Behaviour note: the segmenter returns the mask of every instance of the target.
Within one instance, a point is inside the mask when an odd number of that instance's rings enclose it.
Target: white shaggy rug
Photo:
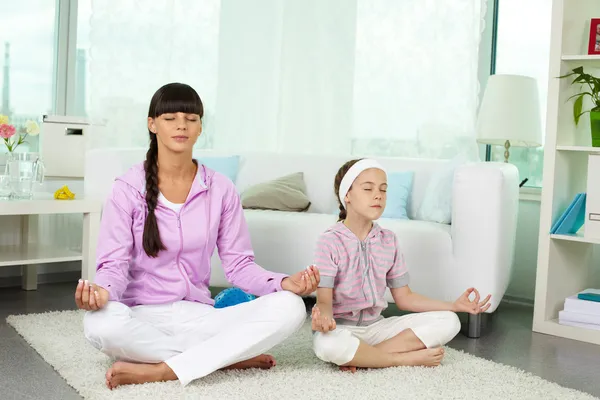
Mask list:
[[[596,399],[590,395],[566,388],[514,368],[489,361],[448,348],[442,365],[436,368],[404,367],[360,371],[354,374],[341,372],[317,359],[311,349],[311,326],[306,322],[301,331],[270,352],[277,359],[277,367],[268,371],[256,370],[216,372],[183,388],[178,382],[123,386],[111,391],[105,387],[104,375],[111,362],[109,358],[88,344],[83,335],[82,321],[83,311],[63,311],[7,317],[7,321],[62,377],[86,399],[166,399],[237,399],[244,400],[261,399],[378,399],[546,399]]]

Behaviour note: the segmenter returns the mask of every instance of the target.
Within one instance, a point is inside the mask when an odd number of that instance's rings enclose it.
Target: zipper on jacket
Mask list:
[[[187,204],[201,194],[207,190],[206,185],[204,183],[205,188],[196,193],[184,203],[178,212],[173,210],[168,207],[165,207],[176,214],[177,218],[177,226],[179,231],[180,243],[180,247],[176,257],[176,263],[179,270],[186,284],[186,297],[190,296],[190,289],[189,278],[183,269],[180,263],[180,257],[183,250],[183,235],[181,223],[181,213]],[[209,266],[210,269],[210,263]]]
[[[368,256],[366,250],[366,244],[363,242],[361,242],[361,247],[364,257],[365,266],[367,279],[369,283],[369,286],[371,290],[372,299],[374,308],[376,305],[376,298],[375,293],[369,273],[369,267]]]
[[[177,226],[179,231],[180,243],[180,248],[177,254],[176,261],[178,269],[179,269],[186,284],[186,297],[188,297],[190,293],[190,288],[188,282],[189,278],[181,266],[180,261],[180,256],[182,252],[183,248],[183,234],[181,226],[180,216],[182,211],[185,203],[181,208],[177,214]]]

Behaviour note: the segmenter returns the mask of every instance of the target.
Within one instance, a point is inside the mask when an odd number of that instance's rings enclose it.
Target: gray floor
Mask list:
[[[597,373],[600,357],[600,346],[531,333],[532,309],[522,306],[503,304],[492,318],[488,318],[482,338],[476,340],[467,338],[460,333],[449,346],[478,356],[525,370],[561,385],[587,392],[600,398],[600,380]],[[9,314],[35,313],[47,311],[74,309],[73,294],[74,284],[42,284],[37,291],[26,292],[16,288],[0,289],[0,378],[1,398],[5,400],[14,399],[58,399],[65,400],[82,398],[4,321]],[[391,309],[386,313],[394,315],[395,310]]]

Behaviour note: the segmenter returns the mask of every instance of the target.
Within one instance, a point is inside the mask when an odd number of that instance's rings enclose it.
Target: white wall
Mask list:
[[[519,213],[518,217],[515,256],[515,261],[513,267],[513,274],[506,295],[519,300],[533,303],[535,291],[535,285],[537,262],[538,241],[540,217],[540,201],[527,201],[521,200],[519,203]]]

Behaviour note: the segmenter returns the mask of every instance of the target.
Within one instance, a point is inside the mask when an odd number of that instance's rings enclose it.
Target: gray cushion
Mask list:
[[[243,209],[257,209],[287,211],[295,211],[299,212],[307,210],[311,204],[306,194],[306,186],[303,177],[303,172],[298,172],[269,181],[261,183],[250,187],[242,193],[241,198]]]

